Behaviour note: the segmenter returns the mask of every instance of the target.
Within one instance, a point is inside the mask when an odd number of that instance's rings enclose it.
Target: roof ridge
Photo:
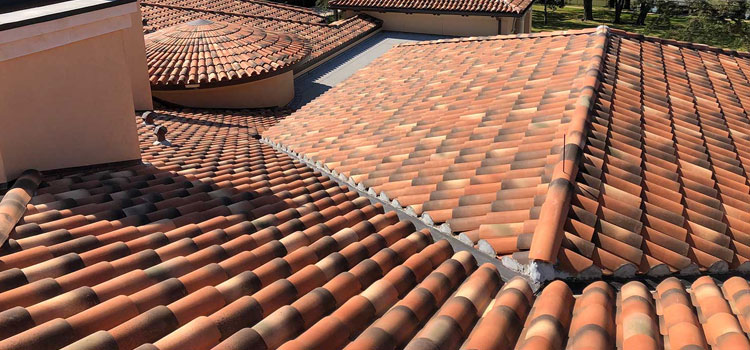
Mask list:
[[[324,18],[314,10],[310,8],[300,7],[294,5],[278,3],[273,2],[265,0],[242,0],[241,2],[259,3],[267,6],[286,9],[296,11],[312,14]]]
[[[594,46],[589,48],[592,53],[585,75],[584,82],[570,122],[564,137],[563,151],[553,173],[532,239],[529,254],[529,259],[553,264],[557,262],[557,257],[563,237],[563,225],[569,209],[569,204],[574,192],[574,185],[579,163],[586,140],[587,128],[586,124],[596,97],[598,87],[601,83],[600,76],[605,54],[607,49],[610,30],[608,26],[598,26],[595,32],[597,38]]]
[[[690,42],[644,35],[643,34],[630,32],[620,29],[611,28],[610,33],[614,35],[637,39],[652,42],[697,50],[713,52],[731,55],[736,55],[742,57],[750,57],[750,52],[722,48],[705,44]]]
[[[514,34],[487,36],[480,36],[464,37],[423,41],[398,44],[394,47],[403,47],[429,45],[462,42],[470,42],[487,41],[504,40],[530,38],[540,38],[560,36],[567,36],[589,34],[593,34],[598,32],[601,27],[608,28],[607,26],[601,26],[594,28],[588,28],[573,30],[540,32],[536,33]]]
[[[328,26],[328,23],[321,23],[311,22],[299,20],[285,19],[267,16],[264,16],[249,14],[208,9],[202,8],[198,8],[175,5],[162,4],[148,1],[141,1],[140,5],[152,6],[176,9],[181,10],[188,10],[233,16],[238,16],[271,20],[305,24],[312,25],[324,26]]]

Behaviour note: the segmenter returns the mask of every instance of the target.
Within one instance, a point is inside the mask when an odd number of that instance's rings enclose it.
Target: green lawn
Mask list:
[[[648,24],[657,15],[651,13],[646,21],[647,25],[641,26],[634,25],[637,13],[629,11],[624,11],[622,15],[623,24],[613,24],[614,16],[614,10],[606,7],[594,7],[594,15],[595,21],[583,21],[583,7],[570,5],[548,12],[548,24],[544,25],[544,15],[543,6],[534,4],[533,7],[533,32],[546,31],[579,29],[599,26],[603,24],[613,28],[617,28],[631,32],[657,37],[670,38],[670,28],[664,27],[655,27],[651,28]],[[684,27],[687,20],[685,16],[676,16],[671,19],[672,31],[681,29],[679,27]],[[716,41],[714,42],[704,42],[704,44],[722,47],[723,43]],[[735,49],[744,49],[740,47],[734,47],[728,46],[728,48]]]

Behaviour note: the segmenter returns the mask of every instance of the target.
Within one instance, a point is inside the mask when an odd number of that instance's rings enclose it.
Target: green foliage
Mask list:
[[[542,2],[535,2],[533,16],[533,31],[539,31],[579,29],[604,25],[646,35],[705,44],[743,51],[750,51],[750,22],[745,17],[745,13],[750,10],[750,0],[687,0],[679,2],[672,0],[633,0],[629,11],[623,11],[620,24],[615,24],[615,9],[595,6],[593,9],[594,21],[583,21],[584,7],[569,5],[549,13],[548,24],[544,23]],[[641,6],[645,2],[646,12]],[[655,12],[650,11],[657,8]]]
[[[565,0],[537,0],[537,3],[543,5],[544,7],[544,23],[547,24],[548,22],[548,12],[550,11],[554,12],[558,7],[564,7],[565,5]]]
[[[747,50],[750,46],[750,23],[746,18],[749,9],[749,2],[744,0],[722,1],[696,0],[689,0],[687,3],[688,19],[684,27],[669,29],[668,34],[678,40],[694,42],[711,42],[720,46],[741,48]]]

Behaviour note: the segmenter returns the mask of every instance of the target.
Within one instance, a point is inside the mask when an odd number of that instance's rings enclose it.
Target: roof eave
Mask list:
[[[379,12],[383,13],[388,12],[393,12],[411,14],[422,14],[445,15],[474,16],[503,17],[523,17],[528,9],[521,12],[498,12],[476,11],[449,11],[425,9],[403,8],[377,7],[346,6],[342,5],[337,5],[334,3],[329,3],[329,8],[334,9],[341,10],[364,11]]]

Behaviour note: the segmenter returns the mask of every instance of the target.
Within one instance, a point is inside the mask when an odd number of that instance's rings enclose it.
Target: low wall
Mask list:
[[[241,84],[212,88],[203,88],[176,90],[152,90],[154,97],[172,103],[183,106],[202,108],[259,108],[285,106],[294,98],[293,72],[291,70],[284,73],[265,79]]]
[[[440,15],[416,13],[412,14],[393,12],[362,11],[360,12],[383,20],[383,30],[405,32],[442,35],[461,36],[483,36],[500,34],[498,21],[495,17],[481,16]],[[345,10],[343,16],[349,18],[357,13],[350,10]],[[506,21],[511,20],[508,28],[512,28],[512,18],[502,18]]]

